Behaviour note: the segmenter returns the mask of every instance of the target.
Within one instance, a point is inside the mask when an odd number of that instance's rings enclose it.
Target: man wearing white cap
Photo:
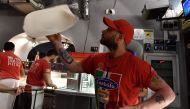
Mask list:
[[[49,35],[46,37],[52,42],[62,58],[64,63],[68,69],[72,72],[81,72],[79,73],[85,72],[94,75],[95,79],[96,89],[96,95],[97,99],[98,109],[161,109],[169,105],[175,98],[175,94],[168,84],[160,77],[158,76],[156,71],[146,62],[134,56],[126,50],[126,47],[130,42],[133,36],[133,28],[125,19],[114,20],[104,17],[103,20],[104,24],[108,26],[108,28],[102,31],[102,37],[100,43],[104,45],[109,48],[110,52],[106,53],[95,54],[90,56],[79,62],[76,62],[64,49],[61,42],[61,38],[59,34]],[[139,102],[138,96],[141,88],[149,88],[156,93],[149,99],[142,103]]]

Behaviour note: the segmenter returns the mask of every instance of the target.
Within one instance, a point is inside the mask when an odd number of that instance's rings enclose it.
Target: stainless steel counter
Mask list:
[[[59,94],[63,94],[72,95],[78,96],[91,97],[95,97],[95,92],[94,88],[83,88],[83,89],[79,91],[71,89],[63,88],[59,89],[56,89],[55,93]]]
[[[55,100],[56,105],[56,109],[96,109],[96,104],[95,93],[94,88],[82,88],[84,89],[80,91],[69,89],[63,88],[61,89],[56,89],[54,93],[56,97]]]

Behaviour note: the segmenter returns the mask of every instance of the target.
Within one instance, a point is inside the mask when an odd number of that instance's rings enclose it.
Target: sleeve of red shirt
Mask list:
[[[137,77],[137,81],[136,81],[139,86],[141,87],[145,87],[145,88],[149,87],[152,80],[156,75],[157,77],[157,73],[151,66],[151,65],[146,62],[139,59],[138,61],[137,59],[136,69],[137,73],[136,71],[137,75],[136,73]]]
[[[44,71],[42,72],[46,73],[50,73],[51,72],[51,68],[49,64],[50,63],[44,62],[42,66]]]
[[[0,65],[1,63],[2,59],[1,61],[2,56],[0,52]]]
[[[82,67],[85,73],[93,74],[94,72],[94,55],[91,55],[81,61]]]

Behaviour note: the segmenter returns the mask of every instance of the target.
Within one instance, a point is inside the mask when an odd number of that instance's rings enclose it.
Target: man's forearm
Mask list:
[[[0,85],[0,92],[7,93],[9,92],[7,91],[14,90],[10,88],[1,84]]]
[[[175,97],[175,95],[172,90],[169,90],[164,89],[157,91],[152,97],[141,104],[140,105],[141,108],[144,109],[162,109],[167,106],[174,101]]]
[[[73,71],[72,67],[71,63],[72,64],[76,63],[75,62],[68,52],[66,51],[60,43],[61,42],[53,41],[53,43],[59,55],[63,61],[62,61],[65,67],[69,70],[73,72],[72,69]]]
[[[78,73],[82,72],[82,68],[81,70],[80,67],[75,67],[80,65],[76,65],[79,63],[75,61],[74,60],[70,54],[59,44],[54,44],[56,49],[57,50],[59,55],[63,61],[61,62],[63,62],[65,67],[70,71],[76,73],[77,72]]]
[[[74,61],[72,57],[70,55],[64,48],[61,41],[61,36],[59,34],[56,34],[48,36],[47,37],[53,44],[57,51],[59,55],[63,61],[62,61],[64,65],[68,70],[72,72],[77,73],[83,72],[83,70],[79,62]]]
[[[67,64],[71,64],[73,61],[73,59],[70,55],[64,48],[61,41],[55,40],[50,40],[53,44],[56,50],[63,61]]]
[[[65,48],[59,48],[58,51],[59,55],[67,64],[71,64],[73,61],[73,59],[70,55],[66,50],[63,49]]]

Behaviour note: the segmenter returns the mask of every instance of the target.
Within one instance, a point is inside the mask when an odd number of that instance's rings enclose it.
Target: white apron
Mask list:
[[[42,109],[44,96],[44,92],[43,87],[35,86],[30,85],[32,86],[32,89],[41,89],[41,90],[36,92],[36,91],[33,90],[32,93],[32,100],[31,109]],[[35,104],[35,108],[33,108],[34,106]]]
[[[0,93],[0,109],[12,109],[14,105],[14,103],[16,96],[12,95],[8,93]],[[0,79],[0,84],[2,84],[11,88],[19,87],[19,80],[13,79],[2,79],[1,81]]]

